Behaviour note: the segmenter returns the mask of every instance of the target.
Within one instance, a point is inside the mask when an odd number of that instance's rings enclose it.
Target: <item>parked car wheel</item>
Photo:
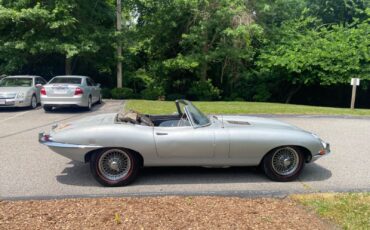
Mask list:
[[[35,95],[33,95],[31,99],[30,107],[33,109],[37,108],[38,102],[37,104],[37,99]]]
[[[102,96],[101,94],[97,103],[98,104],[102,104]]]
[[[91,111],[92,107],[92,97],[90,96],[89,95],[88,102],[86,109],[87,111]]]
[[[48,112],[52,111],[52,106],[45,106],[47,105],[43,106],[43,109],[46,111],[44,112]]]
[[[127,185],[133,181],[137,177],[140,167],[138,158],[132,153],[128,151],[120,149],[105,149],[101,151],[94,154],[93,155],[90,162],[90,168],[93,175],[96,180],[101,184],[107,186],[122,186]]]
[[[263,161],[263,168],[266,175],[271,179],[276,181],[285,182],[294,180],[298,178],[302,171],[304,166],[304,155],[298,148],[294,147],[284,146],[286,147],[281,147],[276,149],[272,151],[267,155],[265,157]]]

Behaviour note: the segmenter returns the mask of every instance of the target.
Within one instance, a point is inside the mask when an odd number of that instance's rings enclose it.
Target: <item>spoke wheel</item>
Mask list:
[[[121,149],[105,149],[92,155],[90,163],[90,168],[94,177],[97,181],[103,185],[108,186],[123,186],[128,184],[132,182],[137,176],[140,166],[139,168],[138,160],[137,156],[129,151]]]
[[[122,179],[123,178],[127,175],[131,167],[131,162],[129,156],[124,151],[120,150],[110,150],[102,154],[99,161],[99,170],[104,177],[108,179],[113,181]]]
[[[298,166],[299,158],[297,151],[295,149],[288,147],[284,148],[282,148],[275,151],[272,157],[272,166],[275,172],[281,175],[285,176],[290,174],[296,170]]]
[[[270,179],[283,182],[287,181],[291,181],[297,179],[301,173],[303,169],[304,165],[304,155],[300,149],[296,147],[284,146],[286,147],[280,147],[272,151],[265,156],[263,160],[263,168],[265,173]]]

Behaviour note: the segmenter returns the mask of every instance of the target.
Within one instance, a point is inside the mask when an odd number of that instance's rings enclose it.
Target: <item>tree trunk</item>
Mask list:
[[[118,41],[117,54],[117,55],[119,59],[117,62],[117,88],[122,88],[123,84],[122,81],[123,81],[122,77],[123,79],[122,61],[120,60],[122,56],[122,48],[121,41]],[[117,0],[116,3],[116,28],[118,32],[120,32],[122,28],[122,19],[121,6],[122,8],[121,0]]]
[[[302,85],[303,84],[300,84],[298,85],[294,88],[291,89],[288,94],[286,99],[285,103],[288,104],[292,101],[291,100],[296,93],[301,89]]]
[[[72,57],[66,57],[65,60],[65,74],[67,75],[71,75],[72,73]]]

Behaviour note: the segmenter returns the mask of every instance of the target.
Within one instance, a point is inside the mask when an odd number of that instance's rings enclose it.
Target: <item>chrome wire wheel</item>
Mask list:
[[[283,147],[285,148],[280,148],[274,152],[272,156],[272,160],[271,162],[273,170],[278,174],[284,176],[290,175],[296,171],[299,165],[299,156],[296,150],[290,147]]]
[[[98,166],[99,170],[102,175],[102,176],[111,181],[115,181],[120,180],[124,178],[129,174],[131,167],[131,161],[129,155],[125,152],[121,150],[117,149],[113,149],[107,151],[102,154],[99,160]]]

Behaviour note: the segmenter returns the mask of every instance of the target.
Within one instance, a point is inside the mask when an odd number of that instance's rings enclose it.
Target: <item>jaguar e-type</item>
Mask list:
[[[121,186],[126,185],[133,181],[142,167],[163,166],[197,166],[214,167],[237,166],[260,166],[268,177],[273,180],[282,182],[295,180],[302,172],[304,165],[330,153],[329,144],[323,141],[316,135],[291,125],[278,121],[266,118],[247,116],[214,115],[206,116],[188,100],[176,100],[177,113],[170,115],[147,115],[132,111],[127,111],[122,113],[97,115],[85,118],[71,123],[55,125],[49,133],[39,133],[39,141],[55,152],[72,160],[90,163],[91,172],[98,182],[107,186]]]

